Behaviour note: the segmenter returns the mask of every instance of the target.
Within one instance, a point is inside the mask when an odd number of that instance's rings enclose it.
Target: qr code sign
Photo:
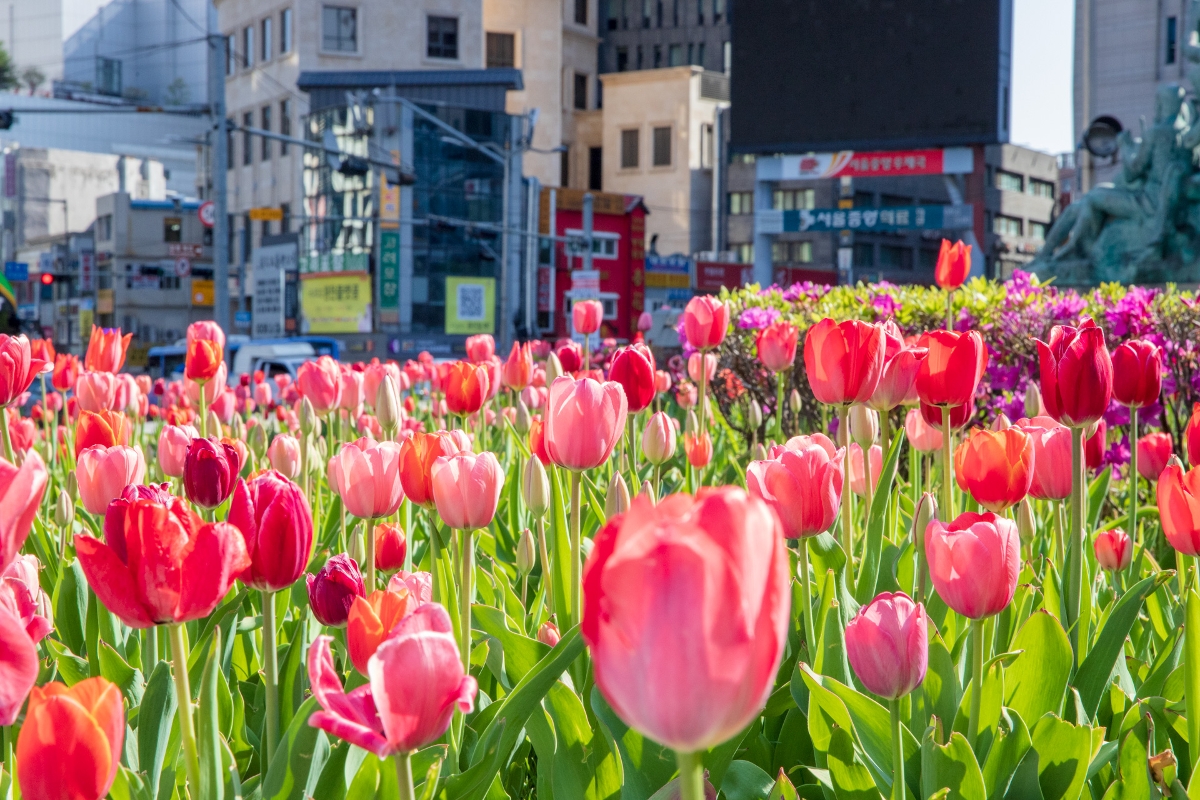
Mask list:
[[[486,321],[485,298],[485,286],[478,284],[458,284],[457,289],[457,310],[459,319],[465,321]]]

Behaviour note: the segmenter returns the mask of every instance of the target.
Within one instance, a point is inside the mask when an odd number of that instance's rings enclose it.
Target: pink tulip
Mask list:
[[[396,512],[404,498],[402,487],[399,479],[400,445],[394,442],[373,443],[364,439],[342,445],[340,452],[329,460],[328,470],[331,486],[341,498],[346,510],[355,517],[369,519],[388,516]]]
[[[266,408],[273,402],[274,397],[269,383],[264,381],[254,385],[252,392],[252,398],[257,405]]]
[[[495,353],[495,343],[493,335],[484,333],[467,337],[465,347],[469,362],[477,364],[482,364],[492,358]]]
[[[1169,433],[1161,432],[1154,432],[1140,438],[1137,443],[1138,471],[1143,478],[1152,481],[1156,481],[1173,453],[1173,444]]]
[[[1071,433],[1069,428],[1060,425],[1048,417],[1037,417],[1032,420],[1018,420],[1018,426],[1030,436],[1034,446],[1033,478],[1030,485],[1029,496],[1039,499],[1065,500],[1071,494]]]
[[[979,514],[966,512],[948,525],[933,519],[925,531],[925,547],[931,581],[938,594],[949,607],[963,616],[976,620],[997,614],[1009,605],[1014,594],[1019,571],[1020,543],[1016,523],[990,512]]]
[[[796,437],[785,446],[772,447],[771,460],[751,462],[747,470],[747,489],[751,494],[764,500],[775,510],[783,526],[783,535],[787,538],[802,538],[816,535],[829,529],[837,518],[842,496],[844,477],[844,450],[833,451],[832,446],[808,437]]]
[[[905,431],[910,445],[917,451],[927,453],[939,451],[942,447],[942,434],[940,430],[928,423],[918,409],[910,409],[907,413],[905,421]]]
[[[129,446],[104,447],[98,444],[84,449],[78,456],[76,471],[80,499],[85,509],[93,515],[103,515],[111,501],[119,496],[125,487],[142,483],[146,467],[141,453]]]
[[[589,335],[598,331],[603,318],[603,304],[597,300],[581,300],[573,303],[572,308],[572,319],[574,330],[579,334]]]
[[[655,375],[655,389],[657,393],[663,393],[669,391],[672,385],[672,378],[670,373],[664,370],[656,370]]]
[[[395,379],[397,389],[401,388],[402,373],[398,365],[394,363],[381,363],[373,360],[366,368],[363,374],[362,384],[363,401],[374,408],[377,400],[378,391],[386,375],[390,375]]]
[[[544,425],[545,446],[550,459],[556,464],[570,470],[579,471],[597,467],[608,459],[624,431],[627,414],[627,402],[622,386],[614,382],[600,383],[590,378],[575,380],[566,376],[559,376],[550,387]]]
[[[916,390],[916,377],[922,361],[928,354],[927,348],[903,348],[894,355],[888,355],[879,383],[867,404],[879,411],[888,411],[903,404],[916,404],[919,400]]]
[[[675,454],[677,445],[677,438],[675,426],[669,416],[664,412],[659,411],[653,414],[648,421],[641,440],[642,450],[648,461],[656,465],[661,465],[672,458]]]
[[[846,654],[855,674],[868,690],[885,699],[896,699],[909,693],[923,682],[928,662],[927,616],[923,605],[912,601],[906,594],[885,592],[863,607],[845,629]]]
[[[851,444],[848,453],[849,484],[852,491],[861,497],[865,497],[867,492],[866,475],[863,466],[862,450],[858,444]],[[882,448],[878,445],[872,445],[869,451],[869,455],[871,474],[871,487],[877,490],[882,469]]]
[[[691,347],[701,350],[708,350],[721,344],[727,332],[729,321],[728,307],[716,297],[709,295],[697,295],[689,301],[682,315],[686,340]]]
[[[0,725],[7,726],[15,722],[29,693],[36,682],[40,666],[37,646],[30,637],[21,619],[10,609],[0,603],[0,674],[3,678],[0,682]]]
[[[50,598],[40,585],[39,576],[41,565],[36,556],[28,554],[18,556],[0,575],[0,605],[6,608],[18,618],[34,644],[40,642],[53,628],[53,608]]]
[[[159,465],[164,475],[177,478],[183,476],[186,457],[191,441],[199,436],[197,431],[192,425],[163,425],[158,441],[157,454]]]
[[[464,674],[449,615],[441,605],[430,603],[420,607],[396,625],[368,661],[369,684],[346,694],[330,653],[331,636],[318,636],[308,651],[308,671],[313,694],[323,709],[310,716],[310,724],[382,757],[415,751],[439,739],[447,730],[455,707],[466,714],[472,709],[478,686],[475,678]]]
[[[1102,569],[1115,572],[1128,567],[1132,559],[1132,545],[1130,537],[1122,529],[1110,529],[1096,534],[1093,543],[1096,560]]]
[[[504,480],[503,471],[494,454],[487,452],[479,455],[463,452],[451,457],[440,456],[432,465],[431,474],[434,501],[439,515],[448,527],[464,530],[487,528],[495,514]]]
[[[81,411],[90,411],[97,413],[103,411],[116,409],[116,394],[117,382],[116,377],[112,373],[102,372],[84,372],[79,378],[75,387],[75,396]]]
[[[687,363],[688,367],[688,375],[693,381],[697,383],[701,382],[701,364],[704,364],[704,374],[706,382],[711,383],[715,375],[718,359],[715,353],[693,353],[689,358]]]
[[[644,333],[652,329],[654,324],[652,314],[648,311],[642,311],[638,318],[637,325],[638,330]]]
[[[696,385],[687,381],[682,381],[678,386],[676,392],[676,402],[684,409],[690,409],[696,406],[698,402],[698,390]]]
[[[294,481],[300,472],[300,448],[298,440],[292,436],[285,433],[275,436],[267,450],[267,456],[272,468]]]
[[[189,324],[186,334],[186,340],[189,345],[196,340],[205,340],[217,342],[223,351],[227,340],[224,331],[219,324],[211,320],[202,320]]]
[[[759,359],[768,370],[775,373],[788,369],[794,365],[798,341],[799,330],[790,322],[780,319],[760,331],[756,338],[756,352]]]
[[[684,494],[669,495],[656,505],[640,494],[626,513],[609,521],[597,534],[583,573],[584,606],[581,633],[591,652],[596,685],[619,717],[637,731],[679,752],[696,753],[726,741],[756,718],[769,698],[782,657],[790,621],[791,577],[782,528],[767,504],[735,487],[702,490],[695,498]]]
[[[49,476],[45,464],[36,451],[30,451],[25,456],[19,468],[0,457],[0,569],[4,569],[14,562],[27,538],[43,497]]]
[[[315,360],[302,363],[297,372],[296,384],[301,395],[308,398],[317,414],[324,414],[339,406],[342,388],[341,371],[338,362],[324,354]]]
[[[341,394],[338,407],[352,412],[356,414],[366,399],[364,387],[364,373],[352,369],[346,365],[342,365],[341,374]],[[375,397],[368,398],[373,402]]]

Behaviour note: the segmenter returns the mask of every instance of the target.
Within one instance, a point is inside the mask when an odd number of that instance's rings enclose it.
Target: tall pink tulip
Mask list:
[[[1021,420],[1017,425],[1030,436],[1034,446],[1033,476],[1028,494],[1036,499],[1065,500],[1071,495],[1071,433],[1069,428],[1059,425],[1048,417],[1037,417],[1023,425]]]
[[[905,420],[905,432],[910,445],[919,452],[930,453],[939,451],[942,446],[942,433],[940,429],[929,424],[919,410],[914,408],[908,411]]]
[[[609,521],[598,533],[583,574],[584,608],[581,632],[591,652],[597,687],[620,718],[641,733],[681,753],[693,753],[718,745],[744,729],[761,711],[769,697],[782,656],[790,618],[791,580],[783,530],[767,504],[735,487],[702,490],[695,498],[679,493],[654,504],[644,495],[637,496],[628,512]]]
[[[689,377],[698,384],[703,380],[711,383],[715,375],[718,361],[716,353],[693,353],[688,359],[687,365]],[[701,371],[703,367],[703,376]]]
[[[689,301],[682,315],[685,335],[689,345],[700,350],[708,350],[721,344],[727,332],[729,321],[728,307],[717,298],[711,295],[697,295]]]
[[[598,300],[580,300],[572,303],[572,322],[575,331],[580,334],[589,335],[598,331],[603,319],[603,304]]]
[[[979,620],[1003,611],[1011,601],[1015,591],[1019,570],[1020,544],[1016,523],[990,512],[982,514],[965,512],[948,525],[936,519],[931,521],[925,532],[925,547],[931,581],[939,596],[954,611],[973,620]]]
[[[344,365],[341,371],[341,395],[338,403],[338,407],[357,414],[365,400],[374,401],[375,397],[367,398],[364,393],[364,374]]]
[[[96,515],[103,515],[111,501],[120,495],[125,486],[142,483],[146,467],[141,453],[133,448],[126,446],[107,447],[97,445],[86,448],[78,455],[76,472],[80,499],[87,512]]]
[[[116,396],[117,382],[116,377],[112,373],[102,372],[85,372],[79,377],[75,387],[75,396],[81,411],[90,411],[97,413],[116,408]]]
[[[273,438],[267,450],[267,457],[273,469],[279,472],[289,479],[295,480],[300,470],[300,448],[298,440],[289,434],[280,434]]]
[[[566,376],[559,376],[550,387],[544,422],[544,434],[547,453],[554,463],[569,470],[580,471],[596,467],[607,461],[624,430],[628,407],[624,391],[620,384],[611,381],[600,383],[590,378],[575,380]]]
[[[195,428],[189,425],[168,425],[163,426],[158,439],[157,456],[159,465],[164,475],[177,478],[182,477],[184,473],[185,461],[191,441],[199,436]]]
[[[504,473],[494,454],[489,452],[478,455],[464,451],[452,457],[439,457],[433,464],[431,472],[434,500],[439,515],[448,527],[469,530],[485,528],[490,524],[495,514],[504,480]]]
[[[903,404],[916,404],[919,398],[916,392],[916,378],[922,362],[929,352],[926,348],[916,347],[902,349],[887,358],[878,384],[868,403],[873,408],[881,412],[888,411]]]
[[[14,562],[27,538],[43,497],[49,476],[45,464],[36,451],[29,451],[18,468],[0,456],[0,571]]]
[[[844,480],[844,450],[837,450],[811,439],[793,447],[790,441],[786,447],[773,447],[771,460],[751,462],[747,470],[747,488],[750,494],[764,500],[774,509],[782,524],[785,538],[803,538],[816,535],[830,529],[836,519],[840,506]]]
[[[341,498],[347,512],[361,519],[379,518],[391,515],[398,509],[404,497],[399,477],[400,445],[393,442],[372,443],[364,438],[344,445],[329,461],[329,475],[332,486]]]
[[[851,444],[848,451],[847,458],[850,488],[857,495],[865,497],[868,489],[866,473],[864,467],[862,450],[858,444]],[[871,487],[877,487],[882,469],[882,448],[878,445],[872,445],[869,450],[869,456],[871,483]]]
[[[795,325],[785,320],[779,319],[760,331],[756,339],[756,352],[759,359],[768,370],[776,373],[792,367],[795,361],[799,332]]]
[[[0,725],[7,726],[15,722],[29,693],[36,683],[40,667],[37,646],[30,637],[20,618],[10,609],[0,603]]]
[[[888,700],[894,700],[909,693],[923,682],[928,664],[927,616],[923,605],[915,602],[905,594],[884,592],[863,607],[845,629],[846,654],[855,674],[869,691]]]
[[[317,413],[323,414],[339,405],[342,387],[341,380],[341,372],[338,362],[324,354],[315,360],[302,363],[297,372],[296,384],[301,395],[308,398]]]
[[[495,341],[493,335],[486,334],[478,334],[467,337],[465,345],[468,360],[475,364],[482,364],[490,360],[495,353]]]

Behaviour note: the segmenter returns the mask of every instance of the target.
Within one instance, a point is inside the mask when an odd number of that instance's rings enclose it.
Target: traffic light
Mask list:
[[[54,291],[53,286],[55,278],[54,273],[44,272],[40,276],[41,289],[39,298],[43,301],[49,301],[54,299]]]
[[[41,283],[46,286],[51,286],[54,282],[54,275],[51,273],[47,273],[43,272],[45,273],[41,273]]]

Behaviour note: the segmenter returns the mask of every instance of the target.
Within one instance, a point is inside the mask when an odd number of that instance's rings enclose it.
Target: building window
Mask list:
[[[241,232],[241,263],[249,263],[252,249],[252,235],[253,225],[248,213],[243,216],[243,224]]]
[[[292,51],[292,8],[286,8],[281,11],[280,20],[280,53],[283,54]]]
[[[628,169],[637,168],[639,165],[639,132],[637,129],[621,130],[621,168]]]
[[[272,32],[273,19],[270,17],[265,17],[261,22],[260,28],[261,42],[260,52],[264,61],[270,59],[273,53],[273,41]]]
[[[290,100],[284,100],[280,102],[280,133],[285,136],[291,136],[291,129]],[[281,155],[287,155],[288,151],[288,143],[285,141],[281,141],[280,146]]]
[[[731,74],[731,42],[726,41],[723,43],[722,60],[722,69],[725,74]]]
[[[357,52],[357,10],[352,8],[333,6],[322,6],[322,50],[330,52]]]
[[[654,127],[652,134],[652,163],[654,167],[671,166],[671,127]]]
[[[1029,226],[1029,237],[1033,239],[1041,240],[1045,239],[1048,227],[1047,223],[1030,221]]]
[[[515,35],[511,33],[503,33],[487,32],[486,37],[486,68],[510,68],[515,66]]]
[[[636,67],[639,71],[642,69],[644,64],[643,51],[643,47],[640,43],[636,47]]]
[[[227,166],[231,169],[235,164],[235,139],[234,132],[236,125],[235,121],[231,118],[226,120],[226,150]]]
[[[681,44],[674,44],[669,46],[668,51],[668,66],[674,67],[684,65],[683,48]]]
[[[1053,182],[1030,178],[1029,183],[1029,193],[1032,195],[1049,199],[1053,199],[1055,195],[1055,187]]]
[[[247,26],[243,32],[243,44],[242,63],[244,68],[248,69],[252,67],[254,63],[254,51],[255,31],[253,26]]]
[[[606,24],[607,30],[618,30],[618,25],[619,13],[618,4],[622,0],[608,0]]]
[[[706,47],[704,41],[697,44],[697,54],[696,65],[704,67]]]
[[[281,203],[280,206],[282,218],[281,219],[281,233],[285,234],[290,232],[291,215],[289,203]]]
[[[713,23],[718,24],[721,22],[725,11],[725,0],[713,0]]]
[[[569,178],[570,172],[569,168],[570,162],[570,155],[569,150],[564,150],[560,155],[560,185],[564,187],[569,186]]]
[[[97,227],[96,232],[98,241],[110,241],[112,238],[112,224],[113,218],[111,214],[107,214],[97,218]]]
[[[875,248],[874,244],[868,243],[858,243],[853,245],[853,265],[856,267],[873,267],[875,262],[874,253]]]
[[[651,26],[652,0],[642,0],[642,28],[648,28]]]
[[[753,198],[753,192],[747,191],[743,192],[730,192],[728,195],[728,206],[730,215],[746,215],[753,214],[754,209]]]
[[[1021,219],[998,214],[993,217],[993,233],[1003,236],[1011,236],[1018,237],[1022,235],[1023,229],[1023,223]]]
[[[911,270],[913,265],[912,258],[912,248],[908,247],[892,245],[881,245],[879,255],[879,266],[885,268]]]
[[[589,147],[589,154],[588,181],[588,189],[592,191],[602,191],[602,148],[598,147]]]
[[[236,71],[237,58],[236,53],[236,36],[231,34],[226,37],[225,72],[226,76],[232,76]]]
[[[794,190],[774,190],[773,195],[773,208],[779,210],[811,209],[815,207],[815,189],[796,189]]]
[[[656,69],[662,67],[662,46],[657,44],[653,46],[653,65]]]
[[[772,243],[772,264],[811,263],[813,259],[812,243],[808,241],[796,242],[777,242]]]
[[[680,23],[679,12],[679,4],[680,0],[673,0],[672,7],[672,18],[673,26],[678,27]]]
[[[745,264],[750,264],[754,262],[754,247],[753,243],[742,243],[731,245],[739,262]]]
[[[1169,65],[1176,63],[1177,55],[1177,40],[1178,36],[1177,23],[1177,17],[1173,16],[1169,16],[1166,20],[1165,45],[1165,63]]]
[[[587,92],[588,76],[577,72],[574,76],[573,95],[573,107],[577,110],[587,110]]]
[[[272,107],[268,105],[262,107],[260,112],[261,126],[264,131],[271,131],[271,123]],[[261,137],[261,158],[268,161],[271,157],[271,146],[272,140],[266,137]]]
[[[574,7],[574,20],[576,24],[583,25],[587,25],[588,21],[588,0],[575,0]]]
[[[431,58],[458,59],[458,19],[454,17],[429,16],[427,20],[427,57]]]
[[[659,28],[663,27],[664,15],[663,0],[657,0],[656,5],[656,23]]]
[[[615,51],[616,71],[621,72],[628,70],[628,57],[629,59],[628,47],[624,46],[618,46]]]
[[[163,242],[182,242],[182,219],[179,217],[165,217],[163,221]]]
[[[243,165],[248,165],[252,164],[252,134],[247,130],[243,130]],[[253,127],[253,115],[250,111],[243,114],[243,128],[248,129]]]
[[[996,170],[994,181],[995,188],[1006,191],[1020,192],[1024,192],[1024,180],[1021,175],[1000,170]]]
[[[793,263],[811,263],[813,260],[813,246],[811,241],[804,241],[802,242],[793,242],[791,245],[791,259]]]
[[[778,264],[787,263],[789,260],[788,252],[789,248],[789,243],[785,242],[772,242],[772,264]]]
[[[705,4],[705,0],[697,0],[697,24],[703,26],[705,17],[704,8]]]

